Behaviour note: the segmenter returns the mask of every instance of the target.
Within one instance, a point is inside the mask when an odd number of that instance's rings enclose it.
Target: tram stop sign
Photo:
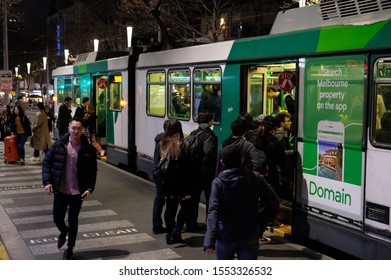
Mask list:
[[[296,77],[295,73],[291,71],[285,70],[279,76],[278,81],[280,89],[286,92],[288,92],[292,90],[296,85]]]
[[[107,79],[103,78],[99,78],[101,79],[98,79],[97,84],[100,89],[105,89],[107,86]]]

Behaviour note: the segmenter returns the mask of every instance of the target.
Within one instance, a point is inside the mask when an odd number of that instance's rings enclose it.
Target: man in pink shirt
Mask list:
[[[65,259],[73,259],[74,254],[73,249],[75,246],[78,229],[78,217],[83,201],[89,198],[95,187],[97,172],[97,161],[95,149],[88,141],[87,137],[83,133],[83,125],[81,119],[76,118],[72,118],[69,123],[68,132],[53,144],[46,154],[42,166],[42,178],[45,189],[49,195],[54,193],[53,210],[53,215],[54,221],[60,232],[57,246],[59,250],[65,243],[68,234],[68,248],[65,253]],[[68,210],[68,226],[66,225],[64,219]]]

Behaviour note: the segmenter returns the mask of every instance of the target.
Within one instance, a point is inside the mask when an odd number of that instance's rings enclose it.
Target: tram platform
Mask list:
[[[100,160],[98,166],[98,175],[96,189],[91,198],[84,202],[79,220],[79,232],[75,252],[75,259],[92,259],[117,260],[124,259],[147,260],[163,260],[167,259],[180,260],[214,260],[215,256],[210,256],[203,252],[203,243],[204,233],[183,232],[184,244],[166,245],[164,234],[152,234],[152,209],[155,190],[153,183],[120,169]],[[63,249],[57,250],[57,240],[58,232],[52,220],[52,197],[46,194],[41,183],[41,162],[29,162],[28,155],[32,155],[33,151],[26,142],[26,164],[22,166],[15,164],[5,164],[3,157],[3,142],[0,142],[0,172],[1,176],[0,187],[0,259],[21,260],[57,260],[63,258]],[[272,240],[267,244],[261,244],[258,259],[283,260],[295,259],[300,260],[331,259],[330,257],[295,243],[286,238],[289,233],[289,226],[285,225],[277,228],[271,228],[264,234]],[[200,204],[199,215],[199,223],[205,221],[206,212],[204,204]]]

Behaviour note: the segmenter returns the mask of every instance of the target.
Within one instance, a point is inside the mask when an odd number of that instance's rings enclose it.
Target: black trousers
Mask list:
[[[58,192],[57,191],[54,195],[53,212],[54,222],[57,227],[61,233],[68,231],[68,242],[67,246],[72,249],[75,245],[78,229],[78,218],[81,208],[83,201],[81,198],[81,194],[75,195],[70,195]],[[68,226],[66,226],[65,221],[65,216],[68,209]]]

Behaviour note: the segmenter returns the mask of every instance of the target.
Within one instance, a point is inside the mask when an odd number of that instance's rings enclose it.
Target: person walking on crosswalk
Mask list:
[[[74,257],[73,249],[75,246],[78,229],[78,218],[81,207],[84,200],[88,199],[94,190],[97,176],[97,160],[95,148],[89,143],[87,138],[83,133],[83,124],[81,119],[77,118],[72,118],[69,123],[68,132],[51,146],[45,156],[42,166],[42,180],[46,191],[49,195],[54,193],[53,210],[53,214],[54,222],[60,232],[57,244],[59,250],[65,243],[68,234],[68,248],[65,252],[65,259],[70,260]],[[68,209],[68,226],[66,225],[64,219]]]

